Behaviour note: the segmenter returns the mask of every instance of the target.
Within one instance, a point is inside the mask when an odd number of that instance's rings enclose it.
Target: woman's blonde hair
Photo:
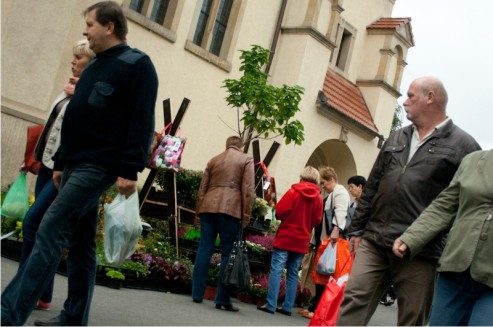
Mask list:
[[[322,179],[328,181],[332,179],[334,179],[335,182],[338,183],[338,177],[334,169],[334,168],[326,166],[324,167],[319,168],[320,175]]]
[[[91,59],[95,57],[95,53],[90,49],[88,40],[86,39],[84,39],[77,42],[76,43],[73,47],[73,54],[76,55],[85,55],[91,58]]]
[[[317,169],[314,168],[310,166],[306,166],[303,170],[300,175],[300,179],[306,181],[314,183],[318,185],[320,182],[320,175]]]

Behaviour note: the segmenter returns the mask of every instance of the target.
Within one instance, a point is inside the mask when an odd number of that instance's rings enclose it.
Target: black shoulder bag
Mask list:
[[[233,292],[238,292],[250,289],[250,277],[251,275],[245,242],[242,239],[242,227],[240,227],[237,240],[234,244],[233,248],[229,256],[228,261],[221,279],[221,284]]]

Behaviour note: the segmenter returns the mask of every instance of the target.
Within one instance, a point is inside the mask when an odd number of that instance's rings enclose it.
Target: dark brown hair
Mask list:
[[[111,1],[102,1],[90,6],[83,13],[85,17],[89,12],[95,10],[95,17],[97,22],[105,27],[110,22],[114,24],[114,33],[117,38],[123,41],[126,40],[126,36],[128,32],[127,21],[121,7],[115,2]]]

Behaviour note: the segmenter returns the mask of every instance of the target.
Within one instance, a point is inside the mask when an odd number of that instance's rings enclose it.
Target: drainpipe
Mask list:
[[[270,70],[278,40],[280,32],[281,32],[281,26],[285,11],[287,4],[287,0],[282,0],[281,7],[279,13],[277,22],[274,33],[274,37],[272,43],[270,51],[268,63],[265,70],[266,75],[268,75]]]
[[[281,26],[285,11],[287,4],[287,0],[282,0],[282,1],[276,25],[274,32],[274,35],[270,50],[270,52],[267,65],[265,69],[265,74],[267,75],[269,74],[275,51],[278,41],[279,36],[281,31]],[[246,143],[244,149],[244,153],[247,153],[249,148],[249,143]],[[248,132],[249,137],[247,138],[250,138],[253,132],[253,128],[250,128]]]

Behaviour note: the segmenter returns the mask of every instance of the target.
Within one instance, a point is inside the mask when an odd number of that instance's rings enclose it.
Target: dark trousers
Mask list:
[[[214,251],[216,237],[219,233],[221,244],[221,264],[218,278],[217,293],[215,300],[215,304],[226,305],[231,304],[230,297],[230,291],[221,285],[220,280],[227,264],[228,259],[241,227],[240,220],[234,217],[225,214],[217,213],[202,213],[200,216],[201,236],[195,260],[192,278],[192,298],[195,300],[202,300],[204,295],[207,280],[210,261]]]
[[[96,272],[96,246],[95,241],[98,213],[98,202],[100,195],[116,182],[116,176],[110,174],[107,169],[93,164],[81,164],[65,168],[59,193],[47,211],[42,220],[37,233],[35,243],[31,254],[1,295],[1,319],[2,325],[23,325],[31,313],[41,295],[53,277],[62,256],[64,248],[69,247],[67,262],[68,288],[68,295],[58,320],[64,325],[87,325],[94,287]]]
[[[42,164],[36,181],[35,192],[35,201],[27,213],[22,222],[22,226],[23,242],[21,250],[21,254],[19,260],[19,269],[24,264],[31,253],[35,243],[36,232],[37,232],[42,219],[47,210],[58,194],[58,191],[55,187],[53,181],[53,170],[43,165]],[[52,297],[54,284],[54,277],[41,295],[40,300],[48,303],[52,301]]]

